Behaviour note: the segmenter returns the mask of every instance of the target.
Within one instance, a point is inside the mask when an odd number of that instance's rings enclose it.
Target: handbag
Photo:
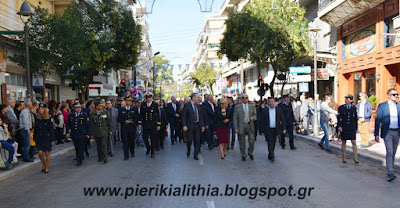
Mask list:
[[[33,139],[33,134],[35,133],[31,133],[30,136],[30,140],[31,146],[36,146],[36,143]]]
[[[219,146],[218,142],[218,138],[216,134],[213,134],[213,142],[212,140],[214,147],[218,147]]]

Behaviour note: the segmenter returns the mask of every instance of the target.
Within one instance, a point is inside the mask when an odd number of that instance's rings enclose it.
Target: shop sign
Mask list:
[[[345,47],[343,47],[343,55],[342,59],[344,60],[349,59],[366,54],[371,53],[376,51],[376,31],[375,24],[371,26],[366,28],[350,35],[343,38],[343,42],[345,45]]]
[[[326,68],[320,68],[318,69],[317,70],[317,80],[329,80],[329,76],[328,69]],[[312,68],[311,73],[311,79],[314,80],[314,71]]]
[[[311,67],[309,66],[299,66],[297,67],[289,67],[289,71],[291,74],[304,73],[310,73],[311,69]]]

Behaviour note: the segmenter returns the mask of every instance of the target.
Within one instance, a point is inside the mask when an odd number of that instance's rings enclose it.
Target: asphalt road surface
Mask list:
[[[25,207],[120,207],[220,207],[336,207],[400,207],[400,178],[392,182],[385,181],[385,168],[360,158],[360,165],[355,164],[349,156],[347,164],[343,164],[337,153],[329,154],[319,149],[317,145],[300,140],[296,142],[297,150],[283,150],[277,146],[275,164],[267,160],[267,142],[259,136],[255,144],[254,160],[241,161],[238,141],[234,150],[229,150],[225,159],[221,161],[219,152],[216,148],[210,151],[202,145],[202,153],[198,161],[186,157],[186,146],[182,143],[172,146],[167,142],[165,149],[156,153],[154,160],[145,155],[145,147],[136,147],[136,157],[123,162],[122,143],[118,142],[115,148],[116,153],[106,164],[98,163],[95,145],[90,149],[91,155],[80,167],[75,166],[74,151],[51,162],[49,174],[41,173],[41,165],[0,183],[0,207],[20,208]],[[103,189],[98,197],[98,187]]]

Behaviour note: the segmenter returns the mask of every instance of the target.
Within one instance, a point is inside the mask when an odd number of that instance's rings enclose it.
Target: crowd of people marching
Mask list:
[[[318,147],[331,153],[329,142],[341,138],[342,142],[342,155],[343,163],[347,163],[346,154],[346,141],[351,140],[354,154],[354,162],[358,165],[356,138],[357,129],[361,134],[361,148],[369,147],[369,136],[368,129],[372,114],[372,107],[365,92],[360,94],[361,101],[355,106],[352,95],[346,95],[346,103],[339,107],[331,96],[326,96],[323,100],[308,98],[303,94],[298,101],[288,95],[277,98],[268,98],[258,102],[250,102],[248,95],[243,94],[235,100],[231,97],[222,98],[215,101],[213,95],[204,95],[204,99],[195,93],[178,101],[174,95],[169,103],[164,100],[154,99],[152,93],[147,93],[142,101],[130,97],[107,101],[101,100],[81,102],[77,99],[59,103],[46,97],[42,103],[9,100],[7,105],[0,105],[0,143],[0,147],[8,151],[8,160],[3,162],[9,170],[17,161],[20,156],[24,162],[33,162],[34,156],[37,152],[43,165],[42,172],[49,173],[51,147],[72,141],[75,147],[77,165],[81,166],[85,157],[89,157],[90,140],[96,140],[98,162],[107,163],[107,158],[113,156],[116,142],[122,140],[125,161],[135,156],[135,146],[146,146],[146,154],[154,158],[157,151],[164,149],[164,141],[169,138],[172,145],[183,142],[187,147],[186,157],[191,157],[193,145],[193,159],[198,160],[201,145],[206,145],[209,150],[218,147],[222,159],[226,158],[227,150],[235,148],[236,137],[238,136],[241,158],[244,162],[248,157],[253,160],[254,143],[258,135],[264,135],[268,145],[268,160],[275,162],[275,146],[278,140],[281,148],[286,149],[285,136],[289,136],[289,146],[292,151],[296,149],[293,132],[308,135],[314,125],[314,116],[318,117],[319,127],[325,132]],[[394,159],[399,139],[400,105],[397,101],[398,94],[394,88],[388,91],[389,100],[379,105],[375,125],[376,142],[379,142],[379,130],[381,126],[381,136],[385,142],[387,153],[387,180],[390,181],[396,178],[393,172]],[[314,113],[317,104],[318,113]]]

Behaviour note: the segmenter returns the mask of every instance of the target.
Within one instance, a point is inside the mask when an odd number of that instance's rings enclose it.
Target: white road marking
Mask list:
[[[202,155],[199,154],[198,156],[199,158],[199,163],[200,165],[204,165],[204,163]]]
[[[207,203],[207,208],[215,208],[214,201],[206,201]]]

